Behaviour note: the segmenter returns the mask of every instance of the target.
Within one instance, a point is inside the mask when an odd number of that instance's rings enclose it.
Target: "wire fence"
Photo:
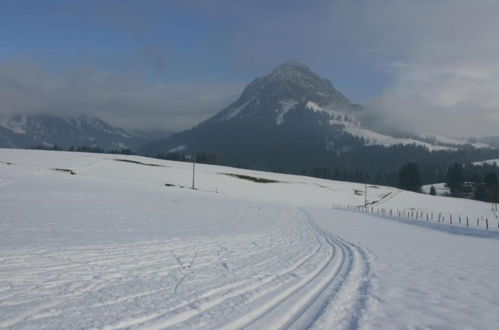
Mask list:
[[[347,210],[362,213],[404,220],[416,220],[424,222],[446,225],[459,226],[463,228],[469,228],[480,229],[490,231],[499,231],[499,221],[496,220],[495,214],[490,217],[478,216],[468,216],[439,212],[435,212],[410,209],[400,209],[380,208],[367,206],[360,206],[341,204],[332,205],[334,209]]]

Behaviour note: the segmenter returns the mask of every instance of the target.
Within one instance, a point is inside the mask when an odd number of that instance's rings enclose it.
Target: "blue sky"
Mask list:
[[[177,0],[91,0],[85,1],[57,0],[3,0],[0,4],[0,77],[0,97],[5,100],[0,112],[44,112],[65,113],[88,112],[125,127],[183,129],[198,123],[235,99],[247,83],[256,77],[267,73],[283,61],[292,60],[302,62],[331,82],[352,101],[369,105],[373,119],[393,117],[392,125],[415,126],[434,131],[440,127],[430,123],[450,115],[456,117],[455,130],[447,129],[444,133],[454,135],[491,135],[499,125],[498,101],[491,87],[480,89],[481,84],[499,87],[497,72],[499,45],[495,35],[499,25],[493,22],[499,13],[498,1],[486,0],[469,1],[459,0],[373,0],[291,1]],[[479,123],[487,133],[470,130],[461,134],[472,111],[485,119]]]
[[[275,12],[285,18],[303,10],[317,12],[315,8],[310,9],[305,1],[254,2],[250,5],[242,5],[239,10],[227,2],[217,1],[218,6],[200,5],[170,1],[21,1],[2,1],[0,15],[1,26],[0,33],[1,43],[0,54],[3,59],[18,58],[35,61],[52,70],[64,70],[85,66],[92,66],[105,71],[118,72],[127,70],[140,71],[147,75],[147,79],[162,82],[188,81],[194,79],[229,82],[243,84],[257,76],[266,73],[282,62],[288,60],[302,61],[328,78],[357,101],[363,101],[373,97],[381,91],[388,78],[385,73],[362,60],[346,53],[341,43],[324,55],[315,54],[313,42],[305,45],[308,49],[301,48],[300,44],[309,39],[306,35],[287,36],[290,42],[296,41],[296,47],[285,46],[281,54],[278,43],[273,47],[273,37],[269,35],[251,35],[251,21],[261,19],[265,21],[274,17],[270,12]],[[291,33],[301,28],[299,22],[286,21],[281,25],[280,30],[286,30],[288,25],[297,25],[289,29]],[[266,49],[251,49],[252,45],[264,45]],[[244,39],[254,38],[260,41],[247,40],[247,46]],[[251,59],[254,54],[261,58]],[[257,29],[254,34],[263,32]]]

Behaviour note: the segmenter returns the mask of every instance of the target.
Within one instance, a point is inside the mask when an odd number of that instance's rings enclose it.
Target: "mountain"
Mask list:
[[[136,149],[140,146],[153,140],[142,134],[138,134],[114,127],[97,118],[81,115],[77,117],[63,117],[45,114],[37,115],[22,115],[0,116],[0,147],[9,148],[27,148],[37,146],[51,147],[55,146],[67,149],[71,147],[79,147],[83,146],[92,147],[96,147],[107,150]]]
[[[341,155],[369,145],[380,145],[384,146],[405,145],[420,147],[430,150],[453,150],[461,146],[452,146],[450,142],[445,144],[427,142],[417,138],[398,138],[378,133],[362,127],[355,116],[365,110],[362,106],[353,103],[345,96],[335,89],[331,82],[314,73],[306,66],[298,63],[286,62],[274,69],[270,74],[257,78],[247,86],[237,100],[194,128],[173,135],[147,145],[141,150],[145,154],[152,155],[179,152],[187,155],[202,152],[215,153],[222,156],[226,164],[262,169],[298,171],[312,164],[327,163]]]
[[[284,161],[291,154],[306,151],[307,153],[322,152],[333,149],[339,151],[361,142],[358,138],[344,132],[343,126],[357,125],[352,114],[362,110],[360,106],[354,104],[334,88],[331,82],[315,74],[306,66],[288,62],[281,65],[268,75],[256,79],[245,88],[239,99],[206,121],[191,129],[152,143],[143,148],[144,153],[152,154],[172,152],[181,152],[187,154],[202,151],[220,153],[230,163],[241,163],[264,167],[268,164]]]

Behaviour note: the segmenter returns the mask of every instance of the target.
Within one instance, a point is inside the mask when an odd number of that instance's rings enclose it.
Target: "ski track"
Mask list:
[[[106,329],[135,328],[151,329],[166,328],[221,328],[228,329],[251,328],[319,328],[352,329],[360,327],[366,314],[371,287],[371,268],[367,255],[363,249],[327,232],[317,225],[306,209],[283,208],[280,218],[270,230],[259,233],[241,234],[230,237],[201,237],[97,246],[71,247],[61,250],[51,248],[25,249],[0,253],[0,326],[27,329],[92,327]]]

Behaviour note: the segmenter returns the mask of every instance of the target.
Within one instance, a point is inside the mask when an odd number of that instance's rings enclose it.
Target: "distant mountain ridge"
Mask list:
[[[146,132],[141,133],[133,132],[112,126],[97,118],[83,115],[75,117],[65,117],[46,114],[38,114],[36,115],[13,115],[9,116],[3,115],[0,116],[0,147],[9,148],[27,148],[36,146],[51,147],[55,146],[66,149],[72,147],[95,147],[108,150],[136,149],[142,145],[153,140],[158,136],[158,132],[151,137],[147,136]]]

